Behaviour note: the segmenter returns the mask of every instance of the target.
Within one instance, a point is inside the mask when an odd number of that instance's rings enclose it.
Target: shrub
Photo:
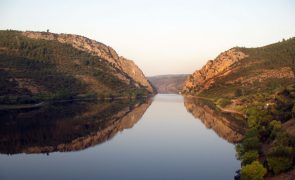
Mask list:
[[[218,105],[223,108],[228,105],[232,103],[231,102],[229,99],[221,98],[219,98],[217,101],[217,105]]]
[[[245,135],[245,138],[258,137],[259,135],[259,133],[256,127],[252,128],[251,128],[248,130],[247,131]]]
[[[258,159],[258,152],[256,151],[250,151],[246,152],[241,158],[243,166],[244,165],[250,164],[254,161]]]
[[[267,171],[260,162],[256,161],[255,161],[250,164],[242,167],[241,172],[241,180],[263,180],[263,178],[267,172]]]
[[[282,131],[282,125],[280,121],[274,120],[270,122],[268,126],[268,130],[270,134],[269,138],[271,139],[269,140],[274,140],[275,138],[280,139],[281,139],[280,136],[282,135],[280,135]]]
[[[291,147],[279,145],[280,146],[276,146],[270,149],[267,154],[269,156],[277,156],[293,158],[293,149]]]
[[[292,166],[294,156],[293,153],[293,148],[285,146],[280,145],[272,148],[271,148],[267,154],[267,160],[269,168],[276,174],[283,172],[291,168]]]
[[[244,150],[244,149],[241,143],[240,143],[235,146],[236,151],[236,155],[237,159],[241,160],[244,153],[245,153]]]
[[[281,129],[282,127],[282,125],[280,121],[274,120],[272,121],[271,121],[269,125],[270,125],[271,129],[276,131]]]
[[[293,162],[292,158],[286,157],[279,157],[269,156],[271,157],[267,157],[267,160],[269,168],[270,169],[276,174],[278,174],[287,170],[291,168],[292,166],[292,162]]]
[[[247,138],[243,140],[242,144],[244,152],[250,151],[251,150],[255,150],[259,151],[261,146],[261,143],[258,137],[250,137],[252,138]]]

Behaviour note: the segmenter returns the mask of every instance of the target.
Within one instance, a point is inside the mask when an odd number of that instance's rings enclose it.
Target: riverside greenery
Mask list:
[[[237,157],[242,161],[241,178],[244,179],[250,179],[256,177],[256,179],[261,179],[267,173],[262,173],[262,167],[271,175],[275,175],[289,170],[294,166],[295,148],[295,137],[290,135],[282,128],[282,124],[290,119],[295,117],[294,107],[295,99],[295,85],[293,84],[276,93],[273,103],[270,107],[265,107],[258,105],[248,108],[247,115],[248,129],[242,142],[236,145]],[[252,166],[256,166],[260,171],[255,170]]]

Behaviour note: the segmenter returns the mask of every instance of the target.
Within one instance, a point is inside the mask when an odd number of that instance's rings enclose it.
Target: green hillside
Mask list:
[[[140,96],[149,94],[146,88],[142,86],[135,85],[133,79],[110,63],[104,60],[99,57],[73,47],[69,44],[61,43],[54,40],[47,40],[33,39],[23,36],[21,32],[13,31],[0,31],[0,104],[28,103],[32,103],[44,100],[59,99],[69,99],[73,98],[95,96],[100,98],[122,96]],[[130,82],[126,82],[120,79],[119,76],[125,77]]]
[[[257,48],[242,48],[238,47],[236,49],[246,54],[248,56],[232,66],[233,71],[227,75],[216,78],[213,86],[199,95],[204,96],[218,97],[222,96],[227,97],[232,97],[240,94],[247,95],[259,92],[264,92],[272,93],[282,88],[291,83],[295,82],[293,77],[287,77],[287,68],[291,68],[294,74],[295,64],[295,37],[287,40],[266,46]],[[242,82],[228,83],[238,79],[239,77]]]
[[[243,179],[261,179],[265,176],[274,176],[288,171],[294,168],[295,162],[295,106],[295,78],[294,74],[295,66],[295,38],[291,38],[277,43],[257,48],[247,48],[237,47],[220,54],[214,61],[209,61],[202,69],[197,71],[188,78],[183,90],[183,94],[198,96],[213,101],[221,111],[243,114],[247,125],[247,129],[242,141],[237,144],[236,148],[237,154],[237,158],[241,160],[242,167],[237,177]]]

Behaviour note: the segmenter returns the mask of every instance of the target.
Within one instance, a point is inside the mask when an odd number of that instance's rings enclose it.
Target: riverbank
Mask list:
[[[242,112],[232,109],[222,107],[215,102],[217,101],[213,98],[211,98],[200,96],[184,95],[183,95],[184,97],[189,98],[193,98],[200,99],[204,100],[209,101],[214,104],[219,111],[226,113],[236,114],[242,116],[246,118],[246,114]]]
[[[155,96],[154,95],[153,93],[153,95],[143,96],[132,96],[134,97],[126,96],[109,97],[101,98],[95,98],[97,97],[90,98],[92,97],[80,98],[68,99],[54,100],[42,101],[42,102],[27,104],[0,104],[0,110],[8,110],[27,109],[32,109],[39,108],[46,105],[56,103],[74,102],[77,101],[103,101],[101,102],[108,101],[127,100],[144,99]]]
[[[271,179],[295,179],[294,169],[295,145],[295,123],[293,118],[295,117],[295,85],[290,85],[277,91],[274,93],[263,93],[249,94],[244,96],[224,97],[216,97],[212,98],[208,97],[193,96],[189,95],[188,97],[197,98],[212,102],[221,112],[238,114],[243,116],[247,125],[247,131],[243,140],[236,146],[237,158],[241,160],[241,168],[236,178],[249,179],[255,177]],[[252,170],[256,168],[256,172]]]

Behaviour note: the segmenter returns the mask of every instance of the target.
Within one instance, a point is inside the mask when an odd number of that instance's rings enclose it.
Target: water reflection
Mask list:
[[[203,100],[196,98],[185,98],[184,100],[184,104],[188,112],[190,112],[195,118],[200,119],[205,126],[210,129],[212,129],[221,137],[229,142],[234,143],[239,142],[243,137],[244,132],[245,134],[245,126],[246,126],[245,122],[242,117],[228,113],[224,113],[217,110],[214,104],[213,104],[208,101]]]
[[[60,103],[45,106],[38,109],[28,110],[18,110],[0,111],[0,153],[8,154],[25,153],[45,153],[57,151],[77,151],[106,141],[112,138],[119,132],[125,129],[133,127],[134,124],[137,123],[151,103],[151,100],[139,101],[118,101],[110,103],[108,102],[103,103],[91,102]]]

